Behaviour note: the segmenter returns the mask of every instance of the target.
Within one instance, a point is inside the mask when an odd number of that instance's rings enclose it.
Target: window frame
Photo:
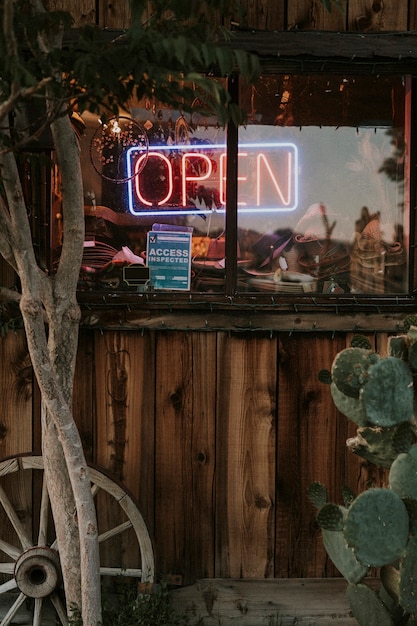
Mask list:
[[[231,122],[226,128],[227,166],[226,200],[228,209],[225,213],[226,253],[227,259],[223,292],[212,294],[201,292],[125,292],[109,293],[105,291],[78,292],[79,303],[88,309],[94,305],[101,307],[132,306],[165,311],[188,309],[196,311],[214,311],[231,310],[243,313],[262,313],[267,315],[271,312],[289,313],[293,315],[318,313],[340,316],[342,314],[379,316],[383,313],[392,314],[396,318],[415,311],[417,289],[415,229],[416,168],[417,150],[415,119],[417,121],[417,79],[413,77],[411,89],[410,152],[410,174],[409,187],[410,209],[410,244],[408,254],[408,294],[309,294],[295,295],[283,293],[271,294],[237,292],[237,248],[235,243],[238,235],[237,208],[237,172],[238,128]],[[384,35],[347,33],[323,33],[310,31],[301,33],[286,32],[278,33],[237,33],[232,42],[224,45],[234,45],[249,51],[256,50],[260,59],[263,73],[314,74],[344,74],[348,75],[367,74],[416,74],[417,62],[417,36],[411,38],[403,33],[403,38],[399,38],[394,34]],[[233,101],[237,103],[240,77],[235,73],[228,78],[228,88]],[[339,56],[330,56],[329,48],[338,46]],[[402,51],[399,41],[409,52]]]

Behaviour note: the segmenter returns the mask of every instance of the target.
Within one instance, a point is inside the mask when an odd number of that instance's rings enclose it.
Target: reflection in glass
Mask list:
[[[408,209],[407,185],[408,175],[408,158],[405,130],[406,85],[399,79],[388,77],[322,77],[268,76],[253,87],[248,87],[243,97],[248,112],[250,123],[239,131],[239,143],[259,145],[280,141],[295,145],[298,153],[298,165],[294,187],[297,191],[297,200],[283,207],[280,194],[276,193],[276,211],[271,211],[271,198],[266,202],[265,186],[271,183],[273,173],[264,171],[260,202],[254,204],[253,211],[239,211],[238,219],[240,248],[244,255],[253,259],[252,265],[243,269],[245,289],[250,291],[296,293],[403,293],[407,291]],[[246,201],[249,186],[260,185],[256,177],[246,174],[257,170],[239,162],[239,203]],[[289,189],[285,172],[278,172],[276,176],[282,187]]]

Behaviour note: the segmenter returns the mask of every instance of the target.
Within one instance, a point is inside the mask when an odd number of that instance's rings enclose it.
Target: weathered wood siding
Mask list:
[[[318,382],[318,369],[329,367],[337,351],[349,344],[349,335],[311,334],[246,335],[223,332],[142,331],[110,331],[81,332],[74,400],[74,409],[89,460],[112,473],[135,496],[155,541],[158,572],[165,574],[180,574],[187,583],[199,578],[321,577],[337,574],[324,554],[315,521],[315,512],[307,498],[307,487],[316,479],[327,485],[332,498],[339,501],[344,484],[357,491],[370,481],[379,484],[381,476],[345,449],[345,440],[354,430],[332,405],[329,387]],[[32,379],[23,334],[19,332],[0,340],[2,363],[0,386],[2,409],[0,449],[1,457],[31,451],[39,440],[37,420],[39,396],[32,392]],[[375,337],[384,346],[385,334]]]
[[[272,30],[301,29],[327,30],[378,31],[413,30],[416,26],[416,4],[407,0],[349,0],[344,11],[333,7],[331,12],[327,11],[319,0],[289,0],[240,0],[242,10],[226,18],[219,16],[219,22],[226,22],[232,18],[243,25],[258,29]],[[70,11],[76,24],[95,23],[107,28],[124,28],[129,24],[130,16],[129,0],[67,0],[50,0],[50,5],[55,8]]]
[[[88,458],[116,476],[136,497],[155,541],[158,573],[180,574],[186,584],[198,578],[223,577],[323,577],[337,574],[325,555],[315,522],[315,512],[306,497],[307,486],[316,479],[327,485],[332,498],[340,501],[343,484],[356,491],[366,484],[381,484],[385,476],[346,451],[345,441],[354,430],[333,406],[328,387],[318,382],[317,371],[329,367],[336,353],[350,343],[348,333],[312,333],[235,334],[228,332],[82,330],[74,396],[74,409]],[[319,0],[245,0],[243,16],[234,16],[246,24],[259,29],[402,30],[417,28],[416,3],[405,0],[349,0],[347,11],[326,13]],[[39,395],[34,384],[23,334],[21,330],[0,339],[0,457],[39,449]],[[107,28],[124,28],[129,22],[129,0],[55,0],[53,6],[71,10],[76,24],[91,22]],[[22,515],[30,515],[23,491],[16,487],[16,498],[21,500]],[[371,335],[378,348],[385,346],[386,335]],[[7,283],[10,274],[2,272],[2,282]]]

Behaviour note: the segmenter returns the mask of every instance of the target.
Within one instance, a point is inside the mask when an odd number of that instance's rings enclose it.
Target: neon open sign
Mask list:
[[[221,212],[226,209],[226,150],[224,144],[201,144],[173,146],[150,146],[147,152],[139,147],[129,149],[127,153],[128,203],[130,212],[135,215],[179,215],[201,213],[209,213],[214,210]],[[298,148],[292,143],[247,143],[239,144],[238,157],[238,210],[246,213],[293,211],[298,205]]]

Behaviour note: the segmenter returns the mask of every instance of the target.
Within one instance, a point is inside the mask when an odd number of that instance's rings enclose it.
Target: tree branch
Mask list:
[[[3,257],[12,267],[17,272],[17,267],[14,253],[13,238],[13,234],[11,226],[10,217],[3,199],[0,196],[0,253]]]
[[[14,0],[4,0],[3,28],[3,34],[5,39],[8,57],[12,59],[16,59],[17,55],[17,42],[15,37],[13,20],[14,16]]]
[[[10,239],[10,245],[4,244],[5,255],[13,256],[12,265],[19,275],[23,291],[25,290],[39,298],[42,292],[46,293],[47,278],[38,267],[34,251],[30,227],[21,182],[15,158],[13,152],[0,152],[0,171],[6,196],[10,220],[3,209],[0,213],[0,225],[5,227],[5,231],[2,235],[2,239],[6,242],[6,237]]]
[[[21,300],[21,294],[15,290],[0,286],[0,301],[5,303],[12,302],[19,304]]]
[[[52,81],[52,77],[47,77],[38,82],[36,85],[27,88],[17,89],[13,83],[10,96],[0,106],[0,122],[5,119],[6,116],[15,109],[17,103],[21,100],[28,98],[41,91]]]
[[[63,241],[62,249],[55,282],[55,291],[61,290],[62,294],[75,293],[77,285],[82,259],[84,240],[84,202],[81,167],[79,155],[80,147],[69,117],[65,115],[55,119],[51,126],[61,176],[62,186]]]

